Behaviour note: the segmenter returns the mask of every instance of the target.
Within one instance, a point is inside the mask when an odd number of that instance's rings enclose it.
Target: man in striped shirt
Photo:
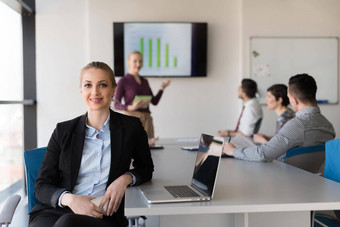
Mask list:
[[[286,152],[290,149],[296,147],[305,147],[312,146],[324,143],[335,138],[335,132],[333,126],[321,113],[316,101],[316,96],[317,86],[314,78],[307,74],[299,74],[289,78],[288,95],[291,104],[296,113],[295,118],[289,120],[273,138],[266,143],[262,145],[243,148],[237,148],[232,144],[226,141],[223,152],[228,155],[232,155],[236,158],[251,161],[271,161],[280,158],[285,157]]]

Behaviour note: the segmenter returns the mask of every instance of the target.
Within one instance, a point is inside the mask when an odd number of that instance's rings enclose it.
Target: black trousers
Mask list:
[[[117,227],[120,225],[113,218],[105,217],[105,215],[103,219],[99,219],[88,216],[75,214],[68,208],[48,208],[35,212],[30,215],[29,222],[29,227],[72,227],[76,226],[93,227]]]

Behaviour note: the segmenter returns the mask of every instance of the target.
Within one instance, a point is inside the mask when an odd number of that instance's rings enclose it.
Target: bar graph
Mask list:
[[[158,37],[157,42],[157,67],[160,67],[160,46],[161,48],[160,44],[160,40]],[[151,54],[150,52],[149,54]]]
[[[146,23],[141,26],[140,23],[136,27],[132,22],[124,26],[124,56],[128,56],[129,52],[136,50],[142,53],[143,57],[143,66],[140,72],[141,75],[147,75],[156,76],[159,74],[173,76],[190,75],[191,71],[191,25],[188,23],[180,24],[167,24],[164,27],[164,24],[150,23]],[[125,71],[127,71],[127,66],[125,66]]]
[[[150,38],[149,40],[148,44],[149,42],[148,49],[149,51],[147,52],[152,53],[152,41]],[[153,55],[149,54],[148,63],[150,68],[152,65],[152,56]]]
[[[148,67],[152,67],[152,58],[153,60],[152,53],[152,39],[149,39],[148,42],[148,56],[144,56],[144,38],[140,38],[139,40],[140,44],[139,52],[142,54],[144,59],[148,59]],[[161,67],[161,39],[158,38],[157,41],[157,57],[156,55],[157,61],[157,67]],[[169,44],[165,44],[165,52],[164,56],[165,60],[165,67],[167,67],[168,68],[170,64],[169,61]],[[171,65],[176,68],[177,66],[177,58],[175,55],[172,60],[173,64]]]
[[[144,49],[144,39],[142,38],[140,38],[140,51],[143,55]]]

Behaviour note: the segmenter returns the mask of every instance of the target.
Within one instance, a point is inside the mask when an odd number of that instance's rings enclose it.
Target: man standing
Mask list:
[[[256,82],[250,79],[243,79],[238,89],[238,94],[239,98],[243,100],[244,104],[237,123],[235,129],[236,130],[218,130],[218,134],[223,137],[230,136],[235,136],[239,133],[245,136],[251,136],[255,133],[255,129],[259,121],[263,115],[261,107],[255,97],[257,92],[257,86]]]
[[[285,124],[278,133],[270,140],[266,143],[262,145],[245,148],[235,148],[235,146],[230,143],[226,142],[224,148],[223,152],[229,155],[233,155],[235,158],[252,161],[271,161],[280,157],[284,158],[287,151],[292,148],[297,147],[303,147],[314,146],[320,144],[324,144],[326,141],[334,139],[335,133],[333,126],[321,113],[316,101],[316,96],[317,86],[314,78],[306,74],[300,74],[290,77],[288,89],[288,97],[293,108],[296,112],[296,116]]]

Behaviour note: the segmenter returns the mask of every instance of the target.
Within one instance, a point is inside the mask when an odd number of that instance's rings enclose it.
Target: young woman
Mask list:
[[[154,96],[147,80],[139,75],[139,73],[143,65],[143,57],[141,53],[137,51],[134,51],[129,54],[127,62],[129,69],[127,74],[120,80],[119,80],[114,100],[114,105],[115,109],[119,110],[123,110],[125,114],[133,116],[140,118],[141,121],[147,133],[149,139],[154,138],[154,131],[153,120],[150,113],[149,104],[157,105],[162,95],[165,88],[170,85],[170,79],[162,83],[161,87],[155,97]],[[143,101],[133,102],[136,96],[150,96],[152,100],[148,101]],[[122,99],[124,99],[124,104],[122,104]]]
[[[289,102],[289,100],[287,94],[287,86],[283,84],[277,84],[273,85],[267,89],[267,94],[266,98],[267,108],[270,110],[274,110],[275,112],[278,116],[276,123],[275,134],[279,133],[278,132],[288,120],[292,119],[295,115],[294,111],[288,108]],[[254,143],[258,143],[263,144],[269,141],[272,137],[273,136],[270,136],[258,133],[253,136]]]
[[[88,109],[87,113],[74,119],[57,124],[49,142],[39,174],[36,181],[35,194],[40,203],[35,206],[30,214],[29,226],[33,227],[40,226],[46,227],[51,226],[93,226],[97,227],[120,226],[127,226],[124,214],[124,193],[127,186],[140,184],[151,179],[153,170],[153,164],[146,134],[139,119],[116,113],[110,110],[110,104],[115,91],[116,85],[114,74],[109,66],[101,62],[91,62],[81,70],[81,93]],[[103,196],[99,206],[95,205],[91,200]],[[132,158],[134,169],[129,169]],[[103,208],[107,203],[107,209]]]

